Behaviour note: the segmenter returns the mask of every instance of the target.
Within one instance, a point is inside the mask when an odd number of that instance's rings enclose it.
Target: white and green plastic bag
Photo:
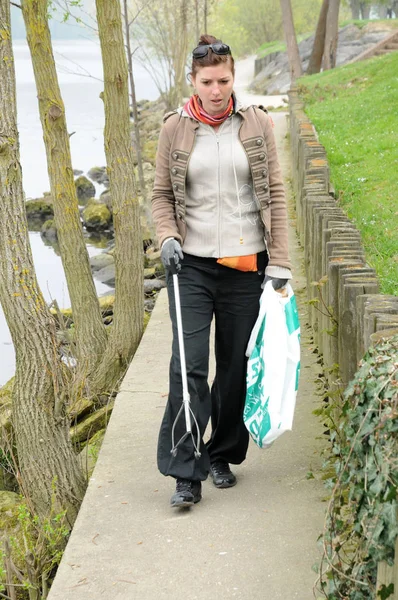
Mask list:
[[[284,432],[292,429],[300,369],[300,328],[296,300],[290,284],[286,284],[286,297],[275,291],[270,280],[266,285],[260,299],[260,309],[258,318],[252,331],[246,352],[248,357],[247,374],[247,388],[244,412],[244,422],[253,439],[260,448],[268,447]]]

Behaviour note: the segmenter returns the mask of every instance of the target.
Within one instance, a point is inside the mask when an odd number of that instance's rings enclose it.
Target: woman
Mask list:
[[[249,437],[242,418],[246,387],[246,345],[257,317],[263,284],[271,279],[275,289],[283,287],[291,276],[288,252],[286,202],[270,117],[258,107],[241,105],[233,93],[234,77],[234,61],[229,46],[209,35],[202,35],[198,46],[193,50],[191,79],[196,91],[184,107],[166,115],[159,140],[152,203],[153,215],[166,272],[173,337],[168,401],[159,434],[158,466],[161,473],[176,478],[176,489],[171,499],[172,507],[190,506],[201,500],[201,482],[211,473],[215,487],[224,488],[237,484],[229,465],[242,463],[246,456]],[[185,436],[185,416],[178,416],[182,401],[182,387],[171,264],[178,270],[189,391],[192,410],[200,432],[198,444],[193,436]],[[216,374],[210,391],[208,386],[209,334],[213,314],[215,318],[215,342]],[[202,437],[211,416],[211,438],[204,444]]]

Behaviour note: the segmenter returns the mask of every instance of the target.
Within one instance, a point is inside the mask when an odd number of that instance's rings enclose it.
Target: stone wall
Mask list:
[[[398,328],[398,297],[380,294],[377,273],[367,263],[359,232],[336,200],[329,178],[329,165],[324,147],[319,143],[315,128],[306,115],[301,101],[295,90],[289,92],[290,108],[290,126],[293,184],[296,201],[297,228],[300,241],[304,248],[307,294],[310,305],[310,323],[313,327],[316,343],[322,356],[326,370],[331,372],[336,364],[343,384],[347,384],[357,370],[358,363],[379,331]],[[334,380],[335,376],[330,375],[330,381]]]

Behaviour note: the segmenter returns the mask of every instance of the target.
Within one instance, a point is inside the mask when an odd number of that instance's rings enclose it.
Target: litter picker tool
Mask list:
[[[201,455],[200,450],[200,442],[201,438],[199,426],[190,405],[190,398],[188,387],[184,341],[183,332],[182,317],[177,266],[172,258],[170,262],[170,269],[173,279],[178,338],[182,383],[183,399],[182,404],[173,423],[172,432],[172,445],[171,454],[176,457],[178,446],[184,442],[189,437],[191,437],[194,449],[195,458],[199,459]],[[175,440],[175,429],[178,421],[183,414],[185,418],[185,422],[186,432],[176,444]],[[196,428],[196,442],[193,431],[193,427]]]

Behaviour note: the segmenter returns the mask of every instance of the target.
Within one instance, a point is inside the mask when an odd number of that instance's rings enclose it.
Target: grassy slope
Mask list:
[[[368,262],[378,272],[382,293],[398,295],[398,51],[391,54],[343,67],[316,75],[302,78],[298,82],[300,94],[305,102],[307,114],[316,127],[320,141],[326,149],[331,169],[331,179],[343,207],[361,232]]]
[[[266,56],[275,52],[282,52],[286,51],[286,43],[280,39],[275,41],[267,42],[263,44],[257,49],[256,54],[257,58],[262,58]],[[308,34],[302,34],[297,36],[298,43],[307,38],[312,34],[306,33]]]

